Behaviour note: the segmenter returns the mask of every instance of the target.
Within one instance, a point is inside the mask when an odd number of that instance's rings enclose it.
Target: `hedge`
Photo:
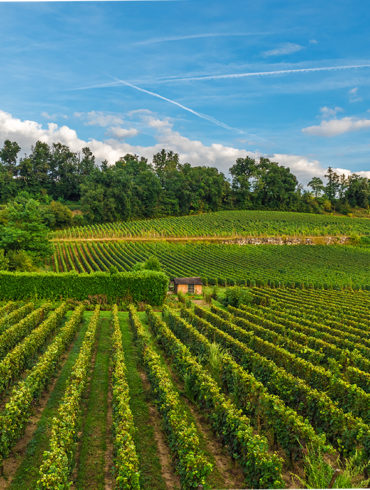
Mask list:
[[[21,300],[34,298],[57,299],[74,299],[79,300],[98,299],[100,303],[111,303],[124,301],[131,302],[145,302],[155,306],[163,304],[168,288],[168,278],[164,273],[155,271],[143,271],[139,272],[110,274],[106,272],[86,273],[79,274],[75,272],[63,273],[34,273],[24,272],[18,273],[0,272],[0,299],[5,300]]]

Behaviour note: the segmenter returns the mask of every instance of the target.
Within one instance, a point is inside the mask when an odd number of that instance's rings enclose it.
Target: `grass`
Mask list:
[[[157,452],[157,447],[154,435],[154,431],[151,425],[148,404],[150,400],[144,389],[138,370],[138,362],[139,358],[137,349],[134,343],[133,334],[128,324],[128,313],[119,312],[126,366],[127,370],[127,379],[130,390],[130,405],[133,416],[136,429],[135,438],[135,443],[140,465],[141,487],[153,490],[165,490],[166,486],[161,473],[161,467]]]
[[[97,340],[97,348],[95,364],[92,370],[90,384],[90,390],[87,394],[87,402],[85,411],[83,415],[83,426],[78,463],[76,487],[83,489],[87,488],[104,489],[105,471],[105,461],[107,421],[109,378],[109,367],[111,352],[111,331],[110,312],[101,312]]]
[[[66,387],[66,383],[70,375],[72,368],[77,357],[88,325],[88,321],[93,312],[85,312],[83,324],[78,333],[74,343],[67,359],[63,366],[53,390],[43,411],[34,434],[28,445],[23,459],[9,488],[18,489],[25,489],[36,488],[36,484],[39,476],[39,468],[42,462],[43,452],[48,449],[50,432],[53,417],[56,415],[58,408]]]

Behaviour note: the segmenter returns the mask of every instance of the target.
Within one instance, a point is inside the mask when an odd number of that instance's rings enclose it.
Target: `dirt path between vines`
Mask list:
[[[178,476],[175,472],[172,463],[172,459],[170,451],[165,439],[165,435],[161,426],[161,417],[154,404],[148,402],[149,413],[152,426],[154,430],[154,435],[158,449],[158,454],[161,465],[162,476],[168,489],[176,489],[180,488],[180,481]],[[145,372],[139,369],[139,373],[144,389],[149,392],[150,390],[150,384]]]

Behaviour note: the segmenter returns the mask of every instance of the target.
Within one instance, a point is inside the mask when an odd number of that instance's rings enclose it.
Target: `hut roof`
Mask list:
[[[174,284],[184,284],[186,285],[191,284],[198,285],[202,285],[202,281],[200,277],[186,277],[182,278],[174,278]]]

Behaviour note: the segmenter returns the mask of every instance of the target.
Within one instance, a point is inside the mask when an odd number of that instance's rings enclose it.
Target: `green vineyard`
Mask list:
[[[217,244],[196,243],[186,244],[163,242],[139,242],[93,241],[89,242],[78,241],[74,242],[56,242],[54,256],[48,267],[57,272],[75,271],[80,272],[109,271],[113,269],[120,271],[130,271],[136,263],[144,261],[152,255],[158,257],[163,269],[171,278],[185,276],[185,277],[200,276],[209,284],[227,285],[256,283],[265,284],[293,284],[298,283],[322,286],[341,286],[366,287],[370,285],[370,255],[369,248],[340,245],[325,246],[317,245],[313,246],[299,245],[294,246]]]
[[[217,212],[190,216],[168,217],[154,219],[98,224],[76,227],[55,231],[52,236],[57,239],[77,239],[126,238],[139,237],[143,238],[178,237],[202,237],[267,236],[322,236],[331,235],[335,236],[366,235],[370,233],[368,218],[360,218],[352,219],[348,217],[272,211],[221,211]]]
[[[180,302],[170,296],[159,313],[147,305],[145,313],[130,305],[127,313],[114,306],[106,312],[98,305],[89,311],[86,304],[38,302],[22,303],[11,301],[0,304],[0,488],[120,488],[124,489],[209,488],[327,488],[365,487],[369,485],[370,433],[370,293],[366,291],[253,287],[248,289],[248,297],[241,305],[224,307],[217,299]]]

